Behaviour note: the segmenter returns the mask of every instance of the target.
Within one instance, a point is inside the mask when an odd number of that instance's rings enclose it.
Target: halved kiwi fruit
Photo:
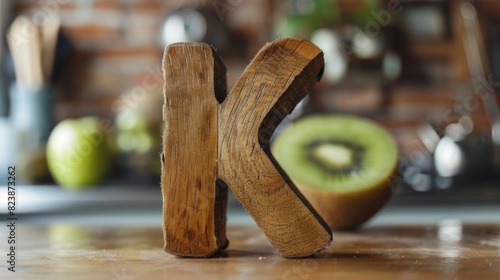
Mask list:
[[[301,119],[285,129],[277,136],[272,145],[272,152],[277,161],[301,192],[332,229],[343,229],[356,227],[370,218],[386,203],[392,193],[390,182],[397,169],[398,155],[396,143],[387,131],[376,123],[363,118],[346,115],[317,115]]]

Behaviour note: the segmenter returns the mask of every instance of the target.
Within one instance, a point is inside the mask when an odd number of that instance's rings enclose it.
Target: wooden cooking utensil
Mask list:
[[[60,18],[53,16],[47,19],[40,27],[42,50],[42,63],[45,83],[49,83],[52,75],[53,66],[57,41],[60,25]]]
[[[25,60],[26,55],[25,50],[26,39],[23,35],[24,18],[20,16],[13,21],[7,32],[7,41],[12,57],[14,63],[14,67],[17,79],[19,83],[24,84],[28,84],[28,76],[27,69],[24,68],[29,65],[26,65]]]
[[[323,55],[320,49],[307,41],[289,38],[275,41],[262,48],[238,80],[229,95],[225,98],[225,68],[216,53],[206,44],[183,43],[171,45],[166,49],[163,62],[165,77],[165,97],[164,116],[167,126],[163,144],[162,186],[164,203],[164,224],[165,250],[181,256],[209,256],[225,246],[225,196],[220,193],[226,183],[253,218],[275,248],[285,257],[306,257],[327,247],[331,241],[331,230],[295,187],[273,158],[270,151],[270,137],[279,123],[312,88],[323,72]]]
[[[10,28],[7,35],[9,47],[12,53],[17,79],[20,83],[31,88],[40,88],[44,83],[44,78],[41,59],[41,50],[42,46],[40,41],[41,39],[39,29],[31,22],[27,16],[21,15],[15,19]]]
[[[27,68],[30,69],[30,77],[31,77],[29,85],[32,88],[37,89],[41,87],[45,84],[42,63],[42,51],[41,36],[40,31],[36,26],[33,30],[34,34],[27,42],[28,52],[28,56],[26,56],[27,64],[28,64]]]

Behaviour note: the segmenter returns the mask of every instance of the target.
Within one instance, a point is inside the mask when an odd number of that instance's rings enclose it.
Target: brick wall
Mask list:
[[[112,105],[121,94],[133,87],[147,83],[149,88],[162,89],[163,80],[160,64],[164,47],[159,40],[162,25],[168,15],[180,7],[206,7],[219,9],[216,13],[221,24],[233,26],[231,32],[240,36],[259,38],[250,42],[245,54],[236,53],[243,62],[236,62],[228,76],[231,84],[243,69],[247,58],[262,44],[270,39],[266,36],[262,37],[251,33],[271,29],[262,27],[270,24],[266,19],[267,11],[261,11],[268,8],[265,0],[249,1],[191,0],[101,0],[85,1],[63,0],[19,0],[12,4],[13,15],[27,13],[33,16],[43,14],[47,15],[58,14],[62,22],[62,31],[72,42],[74,49],[70,64],[57,88],[55,99],[55,119],[59,120],[69,117],[74,117],[92,114],[107,117],[113,117]],[[229,65],[234,60],[229,59]]]
[[[62,31],[72,42],[74,49],[70,64],[64,75],[56,93],[55,119],[59,120],[68,117],[73,117],[93,114],[111,117],[113,112],[109,109],[113,101],[122,93],[133,86],[145,72],[147,66],[153,67],[157,65],[161,59],[161,50],[156,40],[156,35],[163,18],[171,8],[168,3],[173,1],[115,1],[111,0],[97,1],[62,1],[58,0],[36,1],[16,1],[13,8],[15,14],[26,13],[33,15],[44,12],[49,15],[56,12],[62,20]]]
[[[72,40],[74,51],[71,60],[71,66],[66,72],[56,92],[55,120],[60,120],[64,118],[82,116],[91,114],[108,117],[114,117],[113,104],[121,94],[135,86],[147,84],[151,88],[161,90],[163,80],[160,65],[163,47],[159,42],[160,29],[167,15],[179,7],[202,6],[219,9],[217,14],[220,23],[231,28],[231,33],[238,43],[228,44],[229,53],[224,58],[229,67],[228,82],[230,87],[260,46],[271,39],[272,5],[268,0],[176,0],[169,1],[159,0],[97,0],[91,1],[57,0],[20,0],[13,3],[13,14],[42,12],[49,13],[55,12],[62,18],[62,31]],[[408,87],[397,87],[390,98],[388,112],[377,120],[389,128],[398,139],[404,151],[408,151],[419,145],[415,135],[415,127],[435,116],[441,116],[442,112],[448,108],[453,108],[455,101],[455,87],[438,87],[433,89]],[[481,107],[474,111],[474,117],[482,130],[488,130],[489,124]],[[355,2],[341,1],[347,10]],[[244,40],[247,44],[242,47]]]

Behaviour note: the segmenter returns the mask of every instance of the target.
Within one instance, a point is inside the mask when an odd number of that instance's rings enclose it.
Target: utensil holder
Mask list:
[[[10,137],[13,139],[13,160],[18,172],[19,181],[23,183],[36,183],[41,182],[47,178],[48,173],[45,155],[45,146],[53,126],[52,115],[52,104],[53,90],[51,86],[45,86],[35,89],[27,87],[21,84],[13,83],[10,89],[10,120],[12,129]]]
[[[34,89],[15,83],[11,85],[10,94],[10,115],[13,126],[17,136],[18,145],[22,148],[37,148],[46,142],[53,126],[52,115],[52,106],[53,90],[51,86],[44,86],[40,88]]]

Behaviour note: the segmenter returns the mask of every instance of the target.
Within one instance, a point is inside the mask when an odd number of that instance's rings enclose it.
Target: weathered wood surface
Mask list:
[[[291,39],[281,39],[266,45],[256,56],[238,80],[229,95],[225,96],[225,68],[213,49],[204,44],[177,44],[169,46],[165,51],[164,66],[166,84],[164,116],[167,123],[167,130],[164,137],[164,161],[162,171],[162,184],[164,204],[164,221],[165,247],[167,251],[180,256],[210,256],[226,244],[225,231],[226,183],[231,188],[234,194],[251,215],[274,247],[285,257],[302,257],[311,255],[327,247],[331,241],[331,232],[329,228],[295,187],[273,158],[270,151],[270,138],[276,127],[304,96],[309,92],[320,77],[323,69],[323,55],[320,49],[305,40]]]
[[[219,150],[218,177],[227,183],[238,199],[254,219],[274,247],[286,257],[300,257],[310,255],[327,247],[331,241],[331,233],[328,227],[302,196],[273,158],[270,151],[270,138],[276,127],[306,94],[310,91],[321,75],[324,63],[323,55],[320,49],[305,40],[291,39],[281,39],[273,42],[262,48],[238,80],[219,110]]]
[[[163,60],[165,77],[165,99],[163,113],[167,123],[163,143],[162,185],[164,206],[164,228],[165,250],[175,255],[199,257],[210,256],[226,245],[225,228],[225,220],[227,200],[227,188],[216,187],[217,173],[217,131],[218,103],[216,96],[222,101],[226,93],[225,68],[215,51],[207,44],[173,44],[166,49]]]
[[[457,279],[487,280],[500,279],[500,224],[483,224],[440,223],[398,226],[372,225],[355,232],[337,232],[332,246],[311,258],[299,259],[286,259],[277,254],[267,241],[265,236],[255,225],[229,226],[227,231],[232,244],[226,251],[216,254],[217,258],[205,259],[182,259],[162,252],[162,230],[158,227],[110,227],[68,224],[43,224],[31,225],[26,220],[19,225],[19,246],[17,252],[17,272],[8,272],[4,257],[0,273],[3,279],[44,280],[87,280],[91,279],[120,280],[163,279],[190,280],[195,279],[212,280],[229,279],[233,280],[264,279],[304,280],[323,279],[413,280],[422,279],[428,280]],[[0,236],[8,236],[9,227],[1,226]],[[128,219],[131,224],[135,221]]]

